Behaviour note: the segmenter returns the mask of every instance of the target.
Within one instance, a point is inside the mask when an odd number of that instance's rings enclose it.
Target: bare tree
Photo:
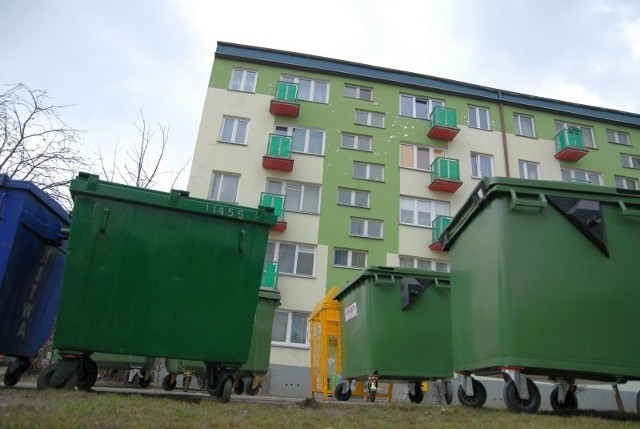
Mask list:
[[[143,188],[152,188],[157,185],[162,176],[169,176],[172,189],[188,164],[189,160],[177,171],[161,171],[160,167],[164,157],[169,137],[169,128],[158,123],[159,139],[155,139],[156,131],[147,122],[141,111],[141,124],[134,124],[140,138],[136,143],[132,144],[126,149],[123,162],[119,162],[118,144],[114,150],[108,166],[107,163],[108,159],[98,149],[98,159],[102,175],[109,181],[121,182],[125,184]]]
[[[27,85],[20,83],[0,95],[0,173],[8,175],[11,179],[30,181],[50,195],[68,209],[72,206],[72,201],[68,189],[68,184],[78,171],[87,165],[80,153],[80,137],[82,132],[69,126],[61,119],[59,111],[70,106],[51,104],[46,91],[30,89]]]

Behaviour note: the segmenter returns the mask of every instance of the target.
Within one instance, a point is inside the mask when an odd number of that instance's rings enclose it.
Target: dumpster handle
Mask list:
[[[103,233],[105,232],[109,215],[110,210],[108,208],[104,208],[103,211],[102,217],[102,221],[100,227],[100,232]]]
[[[446,279],[441,279],[435,278],[435,284],[437,289],[449,289],[451,288],[450,284],[450,280]]]
[[[239,233],[238,250],[239,253],[242,254],[244,253],[245,241],[246,235],[246,231],[243,229],[241,229]]]
[[[518,198],[516,191],[512,188],[510,191],[511,196],[510,207],[511,211],[518,208],[542,208],[548,205],[546,198],[543,194],[539,193],[537,194],[538,198],[537,200]]]
[[[392,275],[380,275],[376,273],[375,275],[374,273],[374,280],[375,284],[390,285],[395,285],[395,277]]]
[[[622,214],[626,216],[639,217],[640,217],[640,210],[627,208],[626,204],[622,201],[618,201],[618,203],[622,210]]]

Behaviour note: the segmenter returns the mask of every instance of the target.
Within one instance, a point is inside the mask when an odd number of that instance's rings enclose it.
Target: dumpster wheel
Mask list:
[[[216,393],[216,398],[218,402],[223,403],[229,402],[233,388],[233,378],[229,376],[223,382]]]
[[[140,373],[141,377],[140,377],[138,382],[139,386],[143,388],[147,388],[151,383],[152,379],[151,374],[147,379],[146,375],[146,371],[141,370]]]
[[[408,393],[409,398],[412,403],[420,403],[423,401],[424,397],[424,392],[423,392],[421,387],[421,383],[415,381],[414,385],[414,389],[415,393],[413,394],[412,394],[410,389]]]
[[[334,391],[335,398],[339,401],[348,401],[350,398],[352,394],[351,388],[350,388],[345,392],[343,392],[342,385],[342,383],[339,383],[336,387]]]
[[[130,381],[130,375],[127,375],[127,377],[124,382],[125,386],[128,387],[133,387],[140,384],[140,378],[138,373],[137,370],[131,369],[130,372],[132,371],[136,371],[136,372],[132,379]]]
[[[447,405],[451,405],[453,398],[453,389],[451,381],[447,380],[443,380],[444,394],[444,398]]]
[[[244,393],[245,393],[250,396],[254,396],[257,395],[260,389],[260,385],[258,382],[258,384],[254,389],[253,385],[254,383],[254,379],[253,377],[249,377],[244,379]]]
[[[575,394],[575,386],[571,386],[573,387],[567,391],[565,398],[564,403],[559,403],[558,398],[559,390],[557,386],[553,389],[550,395],[550,404],[553,410],[556,412],[575,410],[579,409],[578,408],[578,402],[577,398]]]
[[[460,403],[466,406],[476,408],[481,408],[486,401],[487,393],[485,388],[482,383],[472,378],[473,395],[467,395],[462,386],[463,385],[459,385],[457,395]]]
[[[162,383],[163,390],[170,391],[174,390],[177,384],[175,377],[172,382],[172,374],[168,374],[163,378]]]
[[[75,372],[70,373],[67,377],[63,382],[56,385],[52,383],[52,379],[56,372],[60,369],[60,364],[56,363],[40,371],[37,378],[37,388],[41,390],[50,388],[61,389],[72,389],[76,386],[77,380],[77,376]]]
[[[526,381],[529,394],[529,399],[524,399],[520,398],[516,385],[513,380],[509,380],[506,384],[503,390],[503,400],[508,410],[513,412],[536,413],[540,407],[541,399],[539,390],[533,381],[527,378]]]
[[[97,380],[98,372],[98,367],[96,363],[92,359],[87,356],[83,356],[82,358],[78,359],[77,378],[77,384],[78,389],[83,390],[90,390],[94,385]]]
[[[11,362],[11,363],[7,368],[4,375],[4,382],[5,386],[13,386],[17,384],[21,377],[24,372],[29,368],[31,363],[28,359],[21,358],[17,358]]]
[[[244,379],[240,378],[239,378],[236,380],[235,381],[233,390],[235,394],[240,395],[244,392],[245,385],[244,383]]]

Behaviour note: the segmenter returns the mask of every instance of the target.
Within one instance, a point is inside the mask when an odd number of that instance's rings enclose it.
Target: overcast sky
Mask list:
[[[528,94],[640,113],[640,0],[327,0],[312,2],[301,0],[248,0],[240,1],[210,0],[0,0],[0,85],[3,93],[11,84],[24,83],[34,89],[47,90],[54,103],[74,105],[60,112],[70,126],[84,130],[84,149],[90,156],[99,148],[107,154],[118,141],[121,148],[137,140],[134,123],[140,123],[141,110],[152,125],[160,123],[170,128],[169,151],[163,170],[176,170],[192,157],[217,40],[305,53],[446,78]],[[178,187],[185,190],[189,171],[183,174]],[[158,188],[166,191],[164,182]]]

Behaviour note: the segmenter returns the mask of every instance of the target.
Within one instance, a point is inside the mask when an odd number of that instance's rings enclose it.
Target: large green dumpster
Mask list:
[[[273,321],[275,310],[280,304],[280,291],[268,288],[260,288],[258,303],[256,309],[249,351],[247,361],[234,373],[234,390],[236,394],[246,393],[253,396],[258,393],[263,376],[267,373],[269,367]],[[177,374],[183,374],[183,390],[188,391],[192,376],[203,377],[205,370],[202,362],[190,360],[176,359],[166,359],[165,366],[168,373],[163,380],[162,385],[165,390],[172,391],[176,386]]]
[[[335,395],[338,400],[347,400],[350,396],[349,381],[367,379],[370,400],[375,400],[375,380],[380,379],[409,381],[409,399],[414,402],[421,402],[423,398],[421,386],[423,380],[448,379],[453,377],[450,328],[451,316],[449,282],[451,274],[418,269],[371,266],[363,270],[336,295],[341,310],[340,321],[342,356],[342,383],[335,388]]]
[[[504,178],[485,178],[479,184],[440,238],[445,250],[450,250],[452,290],[451,294],[454,370],[467,375],[471,373],[482,375],[503,374],[507,382],[504,393],[506,406],[515,411],[536,412],[541,400],[534,383],[521,374],[544,376],[559,383],[550,400],[555,409],[576,408],[575,389],[577,379],[616,382],[640,379],[640,340],[636,332],[640,323],[640,289],[638,285],[640,270],[637,247],[640,242],[640,192],[584,184]],[[473,403],[473,392],[466,391],[461,400]]]
[[[189,197],[187,192],[173,190],[167,193],[101,181],[94,175],[82,173],[70,185],[74,206],[68,244],[68,252],[63,277],[60,308],[55,330],[54,347],[60,350],[63,357],[82,355],[84,364],[79,365],[78,385],[85,388],[92,385],[97,368],[87,356],[93,352],[99,352],[141,356],[158,356],[199,360],[206,363],[208,391],[224,401],[230,395],[233,372],[247,360],[269,230],[277,222],[272,208],[260,206],[256,209]],[[54,369],[42,373],[41,387],[63,385],[68,373]]]

